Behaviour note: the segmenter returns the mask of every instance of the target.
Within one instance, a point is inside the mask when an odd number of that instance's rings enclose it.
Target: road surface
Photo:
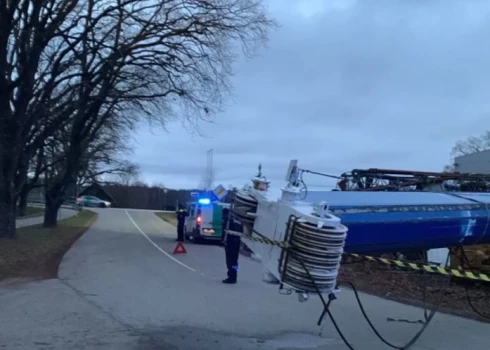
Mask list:
[[[261,281],[262,271],[260,263],[240,256],[239,285],[223,285],[220,281],[225,276],[224,251],[218,246],[186,244],[188,255],[171,256],[175,241],[175,228],[157,218],[152,212],[111,209],[99,209],[99,218],[90,230],[75,244],[62,261],[59,274],[60,279],[37,282],[4,284],[0,289],[0,349],[129,349],[200,349],[226,350],[235,349],[297,349],[342,350],[347,349],[328,320],[322,328],[315,325],[322,309],[319,300],[312,297],[307,303],[299,303],[295,295],[279,295],[277,286],[265,284]],[[490,325],[447,315],[438,314],[412,350],[488,349],[488,335]],[[417,320],[422,318],[422,310],[362,294],[366,309],[383,335],[393,342],[401,345],[419,329],[420,325],[395,322],[388,322],[386,318]],[[345,334],[356,350],[380,350],[389,349],[375,337],[362,317],[351,292],[345,289],[333,305],[332,310]]]
[[[31,217],[18,219],[16,221],[16,227],[18,228],[35,225],[40,224],[43,222],[43,215]],[[64,208],[60,208],[58,216],[59,221],[60,220],[65,219],[72,216],[76,214],[77,212],[76,210]]]

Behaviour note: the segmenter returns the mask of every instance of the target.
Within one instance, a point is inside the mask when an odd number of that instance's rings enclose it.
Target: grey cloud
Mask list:
[[[146,172],[154,175],[163,174],[171,174],[174,176],[187,176],[190,174],[200,174],[204,168],[204,164],[195,164],[187,162],[179,162],[173,163],[172,167],[167,166],[164,161],[160,164],[140,163],[141,168]]]
[[[261,161],[271,179],[281,179],[290,158],[298,158],[305,167],[337,174],[354,168],[375,167],[440,170],[449,159],[449,152],[455,140],[480,133],[486,126],[490,110],[488,95],[490,91],[490,45],[486,42],[490,29],[490,3],[486,1],[432,1],[390,0],[336,1],[335,8],[331,2],[299,0],[286,2],[275,0],[270,3],[283,26],[272,35],[268,49],[252,61],[244,60],[236,63],[234,82],[236,98],[223,115],[218,115],[213,124],[201,124],[207,138],[192,137],[176,123],[169,124],[169,132],[150,136],[143,128],[139,133],[134,159],[142,163],[148,178],[157,178],[169,185],[194,187],[204,174],[207,149],[214,148],[217,181],[227,183],[245,183]],[[325,9],[307,18],[298,12],[299,6]]]

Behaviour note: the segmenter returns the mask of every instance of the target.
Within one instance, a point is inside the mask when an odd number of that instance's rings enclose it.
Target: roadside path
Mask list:
[[[43,217],[41,214],[40,216],[36,216],[27,218],[19,219],[16,220],[16,227],[18,228],[35,225],[40,224],[43,222]],[[74,215],[76,215],[77,211],[73,209],[62,208],[61,207],[59,211],[58,218],[59,220],[68,218]]]

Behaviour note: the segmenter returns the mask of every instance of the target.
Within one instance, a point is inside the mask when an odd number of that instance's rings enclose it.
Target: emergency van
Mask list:
[[[188,215],[185,220],[185,235],[186,239],[194,242],[198,242],[202,240],[213,240],[217,241],[222,240],[223,236],[223,217],[222,212],[225,207],[231,206],[227,203],[215,202],[208,198],[200,198],[187,203],[187,209]]]

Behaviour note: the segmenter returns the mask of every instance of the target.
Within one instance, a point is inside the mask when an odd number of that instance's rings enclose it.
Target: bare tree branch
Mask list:
[[[0,195],[7,193],[10,203],[15,196],[8,184],[17,176],[17,189],[23,185],[29,164],[43,147],[45,151],[45,177],[51,180],[46,195],[45,226],[56,225],[56,212],[69,186],[75,183],[96,140],[104,137],[105,130],[133,129],[136,123],[143,118],[158,125],[164,125],[170,119],[180,119],[184,124],[196,128],[200,120],[209,120],[222,109],[231,92],[232,63],[237,56],[235,49],[239,44],[244,54],[250,58],[266,42],[269,29],[276,24],[268,18],[260,0],[117,0],[110,2],[103,0],[12,0],[7,3],[0,0],[0,131],[0,162],[4,168],[0,182]],[[49,159],[49,154],[57,154],[57,160]]]
[[[490,131],[486,131],[486,132],[479,136],[471,136],[466,139],[462,140],[458,140],[453,147],[451,151],[451,165],[447,165],[443,168],[445,172],[451,172],[455,170],[454,162],[455,158],[460,156],[467,155],[484,151],[490,149]]]
[[[473,136],[466,139],[457,141],[450,154],[454,157],[475,153],[490,149],[490,131],[488,131],[483,134],[479,136],[475,137]]]

